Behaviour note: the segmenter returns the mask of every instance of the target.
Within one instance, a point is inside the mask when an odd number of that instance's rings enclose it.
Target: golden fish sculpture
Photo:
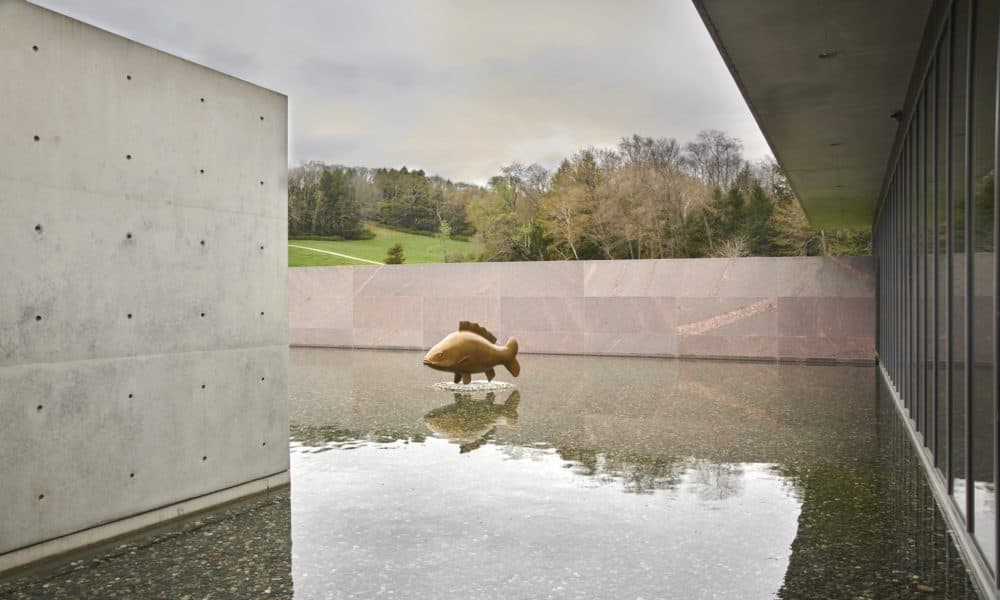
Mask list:
[[[484,373],[490,382],[495,376],[494,366],[503,365],[515,378],[519,375],[520,367],[516,357],[519,348],[516,339],[510,337],[505,346],[495,345],[497,338],[485,328],[474,322],[461,321],[458,331],[451,333],[429,350],[423,360],[423,364],[433,369],[455,373],[454,383],[461,381],[465,384],[469,384],[473,373]]]

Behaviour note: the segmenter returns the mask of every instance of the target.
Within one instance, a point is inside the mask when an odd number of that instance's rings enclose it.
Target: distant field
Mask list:
[[[375,238],[368,240],[339,241],[301,240],[290,238],[288,244],[334,252],[371,261],[384,262],[388,249],[397,242],[403,244],[405,264],[432,263],[444,262],[439,238],[411,234],[395,231],[369,223],[365,226],[375,233]],[[298,248],[288,247],[289,267],[361,265],[368,263]],[[448,254],[460,253],[467,256],[477,254],[478,250],[473,243],[450,240],[447,245]]]

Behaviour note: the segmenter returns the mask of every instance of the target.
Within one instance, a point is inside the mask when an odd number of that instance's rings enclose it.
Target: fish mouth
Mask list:
[[[448,369],[444,367],[429,360],[423,360],[423,365],[439,371],[448,371]]]

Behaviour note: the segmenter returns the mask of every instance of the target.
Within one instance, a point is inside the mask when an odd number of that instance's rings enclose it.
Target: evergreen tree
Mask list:
[[[331,169],[324,172],[319,183],[319,189],[321,194],[319,210],[319,234],[340,236],[346,239],[357,239],[362,231],[360,216],[360,209],[357,202],[354,189],[349,180],[348,175],[343,169]]]
[[[773,240],[775,233],[772,218],[774,211],[774,203],[767,195],[759,183],[754,183],[750,192],[750,201],[746,207],[745,224],[745,230],[751,254],[757,256],[768,256],[773,254],[774,249]]]
[[[401,243],[397,243],[388,249],[386,258],[384,262],[387,264],[403,264],[405,261],[404,250]]]

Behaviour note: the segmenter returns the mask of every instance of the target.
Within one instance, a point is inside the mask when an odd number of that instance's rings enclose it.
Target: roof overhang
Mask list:
[[[819,228],[871,228],[899,125],[899,112],[904,111],[913,72],[921,48],[932,0],[761,0],[693,0],[779,163],[783,168],[813,225]]]

